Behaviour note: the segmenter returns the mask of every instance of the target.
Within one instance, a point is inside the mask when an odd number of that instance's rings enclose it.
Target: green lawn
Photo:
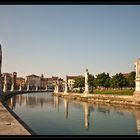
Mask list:
[[[134,89],[128,89],[126,90],[127,89],[123,90],[116,89],[118,90],[94,90],[94,93],[97,94],[109,94],[122,95],[133,95]]]

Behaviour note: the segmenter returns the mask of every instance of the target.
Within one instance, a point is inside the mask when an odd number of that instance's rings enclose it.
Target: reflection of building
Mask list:
[[[11,109],[13,110],[15,108],[16,104],[16,100],[15,96],[13,97],[11,97],[10,100],[9,104],[8,104]]]

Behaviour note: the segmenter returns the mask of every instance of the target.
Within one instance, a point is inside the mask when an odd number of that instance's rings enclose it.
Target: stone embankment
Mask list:
[[[18,121],[10,112],[0,101],[0,135],[31,135],[31,133],[20,123]]]
[[[96,102],[105,103],[116,104],[127,105],[140,106],[140,98],[139,96],[135,96],[119,95],[114,95],[98,94],[89,94],[85,97],[82,93],[69,93],[65,94],[61,92],[62,93],[53,93],[54,96],[62,97],[67,98],[72,100],[85,101],[91,103],[98,103]]]
[[[3,94],[0,98],[1,98],[0,101],[0,135],[36,135],[36,133],[26,124],[6,105],[6,100],[11,97],[18,94],[30,93],[39,92],[46,92],[44,91],[18,91],[10,92],[11,91],[4,93]]]

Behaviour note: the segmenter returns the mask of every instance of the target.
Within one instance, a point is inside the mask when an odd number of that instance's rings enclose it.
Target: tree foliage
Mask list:
[[[74,88],[80,88],[84,87],[85,83],[85,79],[84,76],[78,76],[75,80],[74,84]]]
[[[105,73],[105,72],[99,74],[94,77],[94,75],[90,74],[89,75],[88,82],[90,87],[100,87],[109,88],[107,87],[115,88],[119,88],[128,87],[133,88],[135,85],[135,77],[136,73],[133,71],[129,73],[128,76],[124,76],[122,73],[118,73],[114,75],[111,77],[110,78],[109,73]],[[80,89],[84,87],[85,85],[85,77],[83,76],[79,76],[75,79],[74,86],[76,88],[80,88]]]
[[[135,80],[136,72],[132,71],[133,72],[129,73],[127,80],[128,82],[128,86],[132,88],[133,87],[135,87]]]
[[[127,87],[128,83],[127,79],[126,79],[122,73],[117,74],[119,73],[115,74],[117,75],[112,76],[111,81],[110,79],[110,84],[112,88],[118,88]]]
[[[105,87],[106,88],[110,86],[110,77],[108,72],[107,75],[104,71],[103,73],[96,75],[95,84],[97,86],[101,87]]]

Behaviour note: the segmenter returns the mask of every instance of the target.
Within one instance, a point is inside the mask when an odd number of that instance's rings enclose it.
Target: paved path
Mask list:
[[[31,135],[30,132],[27,131],[11,114],[3,105],[0,101],[0,135]]]

